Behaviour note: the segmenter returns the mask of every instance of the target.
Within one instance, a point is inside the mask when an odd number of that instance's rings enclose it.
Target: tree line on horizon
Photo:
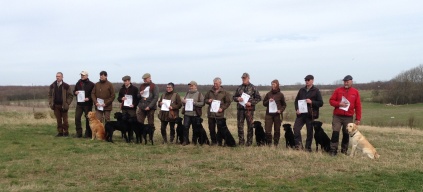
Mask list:
[[[423,64],[401,73],[389,81],[378,81],[367,83],[354,84],[353,86],[360,90],[371,90],[372,94],[373,102],[382,103],[389,103],[397,105],[418,103],[423,102],[423,92],[421,91],[423,87]],[[10,101],[41,99],[47,99],[48,87],[50,86],[0,86],[0,102],[4,104]],[[323,85],[321,84],[315,86],[322,90],[333,90],[342,85],[342,80],[332,85]],[[281,87],[282,92],[285,90],[298,90],[305,85],[299,84],[294,85],[285,85]],[[175,92],[184,92],[188,91],[188,86],[185,84],[175,84]],[[203,93],[204,93],[211,89],[213,85],[198,85],[198,90]],[[270,91],[271,87],[270,85],[256,85],[259,91],[263,92],[264,91]],[[224,89],[233,93],[239,85],[223,85]],[[120,90],[122,83],[113,83],[116,93]],[[157,84],[161,93],[165,90],[166,84]],[[139,87],[140,83],[133,83],[133,85]],[[72,91],[75,86],[71,84]]]

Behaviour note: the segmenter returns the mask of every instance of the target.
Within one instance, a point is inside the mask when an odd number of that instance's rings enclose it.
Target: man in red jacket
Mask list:
[[[337,152],[341,127],[342,127],[343,136],[341,144],[341,153],[347,154],[348,147],[349,141],[349,136],[346,128],[348,123],[354,122],[354,112],[355,114],[355,122],[357,125],[360,124],[362,108],[361,105],[360,96],[358,90],[352,87],[352,79],[353,79],[351,75],[346,75],[343,80],[345,85],[336,89],[332,95],[329,101],[330,105],[334,107],[333,115],[332,128],[333,129],[331,141],[331,150],[330,152],[331,156],[336,156]]]

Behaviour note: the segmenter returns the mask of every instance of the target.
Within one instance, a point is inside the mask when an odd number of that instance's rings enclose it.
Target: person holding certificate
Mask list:
[[[95,101],[96,111],[96,115],[99,120],[105,125],[105,121],[106,122],[110,121],[110,115],[113,108],[112,104],[115,98],[115,92],[114,88],[112,84],[107,78],[107,72],[105,71],[101,71],[100,74],[100,81],[96,83],[94,88],[92,91],[91,96],[94,103]]]
[[[340,132],[342,127],[342,134],[343,136],[341,144],[341,153],[346,154],[348,149],[349,141],[349,137],[350,137],[346,128],[348,123],[354,123],[360,125],[362,108],[361,106],[360,95],[357,89],[352,87],[353,82],[352,81],[353,79],[351,75],[348,75],[343,78],[344,86],[336,89],[335,90],[329,100],[330,105],[334,107],[333,113],[332,128],[331,147],[330,154],[333,156],[337,155],[337,152]],[[355,114],[355,122],[354,119],[354,112]]]
[[[77,99],[77,103],[75,113],[75,123],[77,136],[76,134],[76,137],[81,139],[83,130],[82,131],[82,126],[81,119],[83,113],[86,118],[85,121],[85,132],[84,137],[87,138],[91,138],[92,135],[90,126],[89,125],[89,121],[87,117],[88,113],[88,112],[92,111],[93,101],[91,97],[91,93],[94,87],[94,83],[89,80],[87,71],[83,71],[79,74],[81,75],[81,79],[75,84],[74,91],[73,90],[74,95]]]
[[[144,124],[145,118],[147,118],[148,125],[153,129],[151,130],[155,130],[154,121],[154,114],[157,107],[157,103],[159,96],[159,89],[157,85],[152,82],[150,73],[145,73],[142,77],[142,78],[144,82],[140,87],[139,92],[137,95],[138,99],[140,99],[138,106],[137,113],[137,121]]]
[[[159,111],[158,118],[160,119],[161,123],[161,133],[163,140],[163,144],[167,143],[168,142],[166,128],[169,123],[170,129],[170,143],[173,143],[175,136],[175,121],[178,116],[179,118],[179,110],[182,106],[182,103],[180,95],[176,92],[174,90],[174,83],[171,82],[166,85],[166,92],[162,94],[158,102],[158,107],[161,108],[160,113]]]
[[[267,108],[265,118],[265,127],[266,141],[266,145],[272,145],[272,126],[274,126],[274,131],[273,142],[274,146],[278,146],[280,137],[280,128],[282,123],[283,117],[283,112],[286,108],[286,104],[284,95],[281,91],[279,87],[279,81],[276,79],[271,82],[271,87],[272,85],[271,91],[266,94],[263,100],[263,105]]]
[[[208,121],[209,131],[210,131],[211,145],[216,145],[218,143],[220,147],[222,145],[222,141],[217,141],[216,139],[216,121],[219,119],[224,118],[224,111],[230,106],[231,102],[232,102],[230,93],[223,89],[221,85],[222,81],[221,82],[221,78],[217,77],[213,80],[213,86],[205,95],[205,103],[209,106],[207,110]]]
[[[57,124],[57,129],[58,133],[55,137],[64,137],[62,136],[69,137],[68,127],[69,129],[68,118],[68,114],[69,106],[73,99],[73,95],[71,89],[69,85],[63,81],[63,73],[57,71],[56,76],[56,80],[49,87],[48,99],[50,108],[54,111],[54,114],[56,118]]]
[[[138,105],[139,101],[137,95],[139,92],[138,88],[134,86],[131,82],[131,77],[129,76],[125,76],[122,78],[123,84],[119,92],[118,97],[117,99],[120,104],[121,102],[121,110],[123,114],[125,113],[129,114],[130,117],[136,117],[136,109]]]
[[[304,149],[302,142],[301,130],[305,123],[307,130],[307,135],[305,149],[306,151],[311,152],[311,147],[313,139],[313,129],[312,122],[319,117],[319,108],[323,106],[323,100],[319,89],[314,86],[314,75],[308,75],[304,78],[306,86],[301,88],[298,93],[295,99],[295,108],[297,116],[296,117],[293,128],[294,130],[295,147],[297,150]]]
[[[253,138],[253,127],[252,125],[254,116],[255,106],[257,103],[261,101],[261,97],[258,90],[254,85],[250,83],[250,77],[248,73],[243,73],[242,77],[242,84],[237,88],[233,97],[233,101],[237,102],[237,122],[239,142],[241,146],[245,144],[244,133],[244,121],[247,120],[247,139],[246,146],[251,146]]]
[[[182,101],[184,107],[182,111],[184,115],[184,126],[185,128],[183,134],[184,141],[183,141],[182,145],[186,145],[190,143],[189,140],[189,129],[190,125],[192,125],[196,119],[196,118],[201,117],[202,113],[202,108],[204,105],[204,96],[197,89],[197,84],[195,81],[191,81],[188,85],[189,85],[189,90]]]

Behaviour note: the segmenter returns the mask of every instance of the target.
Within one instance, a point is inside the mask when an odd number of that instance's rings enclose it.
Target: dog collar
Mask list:
[[[351,135],[349,136],[352,137],[358,132],[356,131]]]

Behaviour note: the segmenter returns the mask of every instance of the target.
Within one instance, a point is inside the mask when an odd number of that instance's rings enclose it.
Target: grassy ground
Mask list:
[[[22,111],[2,111],[0,115],[0,120],[5,123],[0,124],[0,144],[2,148],[0,154],[0,191],[423,191],[423,163],[422,139],[423,131],[403,128],[380,128],[365,126],[360,127],[361,131],[377,149],[382,158],[374,161],[362,156],[350,157],[341,155],[334,157],[318,152],[309,153],[285,149],[283,145],[278,148],[270,147],[243,147],[229,148],[202,146],[163,145],[158,131],[156,131],[155,138],[156,145],[125,144],[119,137],[119,133],[115,133],[115,144],[86,139],[68,138],[55,138],[54,120],[49,115],[46,119],[36,120],[29,113]],[[235,120],[230,119],[229,128],[235,136]],[[71,135],[75,134],[73,123],[71,119]],[[329,125],[323,126],[330,136]]]

